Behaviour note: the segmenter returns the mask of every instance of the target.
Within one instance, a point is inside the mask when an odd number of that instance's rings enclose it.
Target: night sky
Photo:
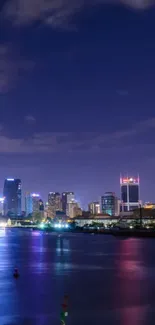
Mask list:
[[[108,1],[100,0],[14,0],[8,1],[0,0],[0,106],[1,110],[0,129],[0,193],[2,193],[4,177],[17,177],[22,179],[23,191],[39,192],[45,201],[49,191],[74,191],[78,200],[85,206],[92,200],[96,200],[106,191],[115,191],[119,197],[119,177],[121,172],[136,176],[140,173],[141,189],[141,199],[145,201],[155,201],[155,94],[155,6],[151,1],[141,0]]]

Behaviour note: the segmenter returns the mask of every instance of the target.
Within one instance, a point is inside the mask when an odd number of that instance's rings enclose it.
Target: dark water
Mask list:
[[[60,313],[63,297],[65,293],[69,295],[69,316],[66,323],[68,325],[84,325],[89,324],[93,325],[108,324],[133,325],[154,324],[155,314],[155,240],[151,239],[135,239],[121,240],[108,236],[102,236],[75,234],[67,234],[61,237],[55,234],[45,234],[23,230],[8,230],[4,231],[0,231],[0,325],[6,324],[9,325],[60,325]],[[13,271],[16,266],[20,269],[20,278],[16,280],[13,277]]]

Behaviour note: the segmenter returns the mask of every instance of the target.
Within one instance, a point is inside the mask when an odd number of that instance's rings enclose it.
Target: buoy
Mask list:
[[[67,316],[68,316],[68,297],[69,296],[65,295],[63,301],[62,308],[60,316],[61,325],[65,325],[65,321]]]
[[[14,269],[14,275],[13,273],[14,278],[18,278],[19,276],[19,272],[17,268]]]

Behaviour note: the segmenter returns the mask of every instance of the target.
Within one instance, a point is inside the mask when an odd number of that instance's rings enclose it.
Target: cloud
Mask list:
[[[19,76],[22,76],[23,72],[25,72],[31,70],[34,66],[34,62],[33,62],[29,60],[21,59],[20,54],[16,47],[16,50],[11,43],[5,43],[0,45],[0,93],[5,93],[9,90],[14,87],[15,83]]]
[[[27,115],[26,117],[25,115],[25,121],[29,124],[34,124],[36,122],[36,118],[35,117],[31,115]]]
[[[98,5],[109,4],[120,4],[129,6],[138,9],[145,9],[154,4],[154,0],[3,0],[3,4],[2,8],[0,12],[0,18],[2,29],[3,31],[3,24],[7,21],[13,25],[11,26],[26,26],[33,23],[38,22],[42,24],[49,25],[54,28],[65,28],[73,30],[74,28],[76,31],[76,26],[74,25],[73,20],[74,15],[81,12],[85,8],[93,7]],[[26,73],[25,72],[33,70],[35,63],[29,60],[21,58],[20,53],[20,49],[16,48],[16,50],[11,43],[0,43],[0,94],[6,93],[11,89],[15,87],[17,79]],[[119,90],[119,94],[123,96],[123,91]]]
[[[62,133],[62,132],[35,133],[32,137],[24,139],[25,138],[16,138],[12,139],[3,135],[3,130],[1,131],[0,140],[0,153],[8,153],[29,154],[44,153],[44,154],[60,152],[65,154],[67,152],[99,152],[103,149],[105,153],[107,150],[117,150],[120,148],[127,148],[131,150],[133,146],[135,146],[137,142],[137,137],[143,133],[149,130],[155,130],[155,118],[153,118],[148,120],[140,122],[134,125],[130,129],[118,131],[110,133],[86,132],[85,133],[67,132]],[[152,146],[151,142],[150,144],[144,144],[148,146]]]
[[[132,7],[138,9],[145,9],[153,5],[154,5],[154,0],[11,0],[9,1],[5,1],[2,14],[4,17],[17,24],[24,24],[31,23],[38,20],[52,25],[57,27],[65,23],[76,13],[80,11],[85,7],[95,6],[97,5],[113,3],[114,4],[121,4]]]

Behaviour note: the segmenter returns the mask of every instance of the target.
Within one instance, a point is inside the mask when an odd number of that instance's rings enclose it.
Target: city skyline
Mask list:
[[[50,190],[44,198],[42,194],[42,193],[36,190],[37,191],[25,191],[24,189],[22,180],[21,179],[22,193],[22,209],[24,212],[25,208],[25,199],[27,195],[35,196],[40,197],[43,201],[45,205],[48,200],[49,196],[52,194],[60,195],[61,199],[61,204],[63,208],[63,203],[62,198],[65,193],[72,197],[74,197],[75,201],[79,203],[80,207],[82,207],[83,210],[87,210],[90,203],[97,202],[101,202],[101,197],[110,192],[111,193],[113,192],[117,199],[121,200],[121,189],[120,185],[126,184],[127,180],[127,178],[130,182],[132,179],[133,182],[137,180],[138,184],[140,188],[140,193],[139,198],[140,202],[154,202],[154,200],[148,199],[142,199],[141,194],[142,190],[141,190],[143,186],[142,185],[140,181],[139,174],[137,177],[139,178],[135,178],[135,176],[127,173],[122,175],[124,176],[120,178],[119,179],[119,192],[112,191],[114,190],[109,191],[106,189],[96,197],[92,197],[92,199],[88,199],[88,201],[87,202],[83,196],[83,200],[80,200],[81,195],[80,194],[73,191],[64,191],[60,190],[59,192]],[[15,178],[7,178],[3,181],[8,180],[15,180]],[[89,189],[87,193],[87,194],[89,198]],[[0,197],[3,198],[3,193]]]

